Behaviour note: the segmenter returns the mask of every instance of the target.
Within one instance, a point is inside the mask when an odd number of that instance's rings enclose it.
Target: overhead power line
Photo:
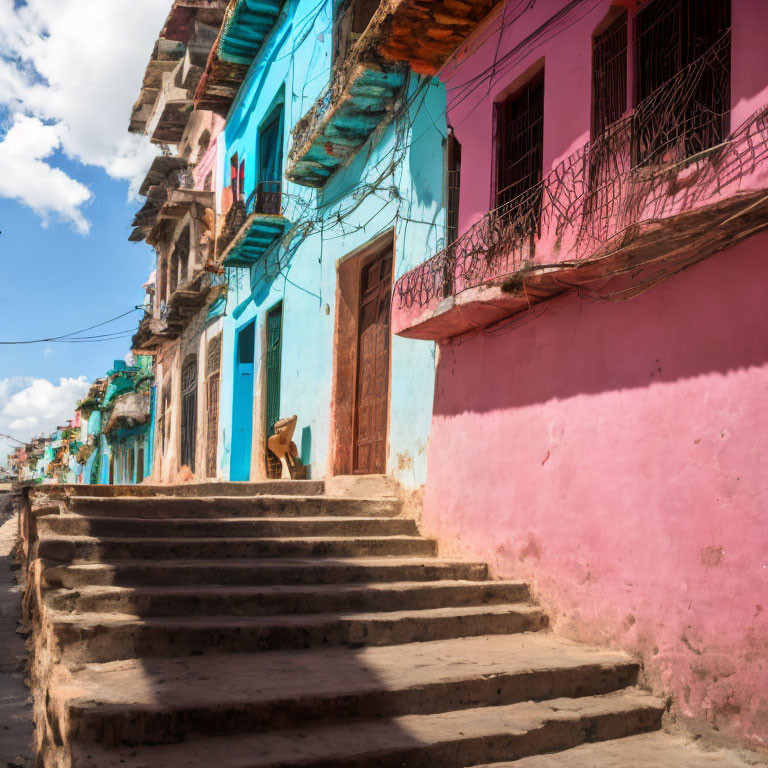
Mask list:
[[[1,438],[15,442],[21,445],[26,445],[26,442],[20,440],[10,435],[4,433],[0,433],[0,438]]]
[[[131,332],[123,330],[119,332],[111,332],[85,337],[79,335],[91,330],[108,325],[137,311],[143,311],[143,307],[135,307],[130,310],[106,321],[67,334],[32,340],[0,341],[0,345],[21,345],[45,343],[60,342],[74,342],[91,343],[119,338]]]

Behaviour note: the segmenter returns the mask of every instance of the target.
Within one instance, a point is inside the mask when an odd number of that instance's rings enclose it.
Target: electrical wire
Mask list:
[[[20,440],[10,435],[4,433],[0,433],[0,439],[4,439],[12,441],[21,445],[26,445],[26,442]]]
[[[64,335],[32,340],[0,341],[0,345],[20,345],[61,342],[91,342],[107,340],[110,338],[116,338],[123,334],[129,333],[129,331],[124,330],[91,336],[79,336],[88,331],[108,325],[137,311],[144,311],[144,307],[135,307],[130,310],[108,320]]]

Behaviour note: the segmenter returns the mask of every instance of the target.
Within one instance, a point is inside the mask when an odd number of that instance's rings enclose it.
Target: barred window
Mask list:
[[[606,128],[622,117],[627,108],[627,54],[628,34],[627,30],[628,14],[626,9],[621,9],[620,13],[604,31],[594,37],[593,46],[592,91],[592,137],[603,134]]]
[[[729,130],[730,86],[730,0],[709,0],[705,4],[692,0],[647,0],[636,13],[634,29],[636,131],[635,161],[677,161],[715,146],[724,140]]]
[[[541,187],[543,163],[544,74],[543,70],[521,89],[496,106],[496,208],[503,208],[503,216],[518,219],[521,233],[533,235],[539,228],[541,209]]]
[[[447,157],[446,198],[446,244],[454,243],[458,236],[460,191],[461,179],[461,146],[451,129],[448,134],[446,150]]]

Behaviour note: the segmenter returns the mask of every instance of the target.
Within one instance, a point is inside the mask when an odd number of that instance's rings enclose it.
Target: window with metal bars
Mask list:
[[[635,162],[675,162],[715,146],[724,140],[729,130],[730,86],[730,0],[710,0],[703,4],[697,0],[648,0],[636,11],[634,27],[635,86]]]
[[[451,129],[448,134],[446,150],[447,171],[446,182],[446,244],[452,243],[458,238],[459,222],[459,210],[461,175],[461,146]]]
[[[592,93],[592,111],[591,128],[593,138],[602,134],[611,125],[624,115],[627,108],[627,78],[628,11],[622,8],[617,16],[604,31],[596,35],[593,40]]]
[[[496,207],[505,218],[516,221],[522,235],[533,235],[539,228],[541,209],[541,186],[543,163],[544,71],[542,70],[521,89],[495,106],[496,176]]]

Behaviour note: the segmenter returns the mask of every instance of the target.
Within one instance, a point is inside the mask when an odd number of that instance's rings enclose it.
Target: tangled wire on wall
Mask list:
[[[632,113],[611,124],[601,134],[561,162],[540,183],[486,215],[442,251],[397,281],[395,300],[404,309],[424,306],[493,281],[522,284],[527,273],[551,271],[553,282],[558,271],[572,270],[614,254],[635,237],[640,227],[736,195],[741,189],[741,181],[752,174],[768,159],[768,108],[762,108],[726,138],[730,111],[713,112],[705,102],[729,104],[729,31],[712,48],[641,102]],[[636,294],[640,285],[636,282],[625,297]],[[656,284],[658,276],[649,276],[645,282]],[[676,271],[689,265],[681,260]],[[703,90],[711,96],[702,100]]]

